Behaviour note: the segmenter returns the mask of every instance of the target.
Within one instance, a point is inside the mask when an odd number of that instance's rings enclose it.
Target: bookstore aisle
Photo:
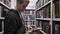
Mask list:
[[[24,23],[26,27],[26,34],[60,34],[60,0],[37,0],[36,4],[35,8],[36,7],[35,11],[34,9],[26,9],[25,12],[24,12],[21,14],[25,17],[23,17],[25,22]],[[9,10],[10,8],[11,10],[10,6],[11,8],[11,0],[0,0],[0,34],[2,34],[4,31],[4,24],[3,26],[4,22],[4,17]]]

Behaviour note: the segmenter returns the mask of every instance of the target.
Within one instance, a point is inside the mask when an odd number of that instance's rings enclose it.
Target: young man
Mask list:
[[[26,31],[24,25],[23,26],[23,21],[21,16],[21,12],[24,11],[27,6],[29,2],[29,0],[17,0],[17,3],[16,10],[11,9],[7,14],[5,18],[4,29],[4,33],[2,34],[25,34]]]

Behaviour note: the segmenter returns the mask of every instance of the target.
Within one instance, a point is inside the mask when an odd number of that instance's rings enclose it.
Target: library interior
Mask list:
[[[28,0],[30,1],[27,7],[26,8],[21,14],[24,22],[23,23],[26,29],[26,34],[60,34],[60,11],[59,13],[60,9],[60,3],[59,5],[60,1],[60,0]],[[4,27],[6,26],[4,25],[5,23],[4,24],[6,14],[11,10],[9,9],[16,9],[17,1],[18,0],[0,0],[0,34],[3,34],[5,30]],[[7,29],[8,29],[8,28],[7,27]]]

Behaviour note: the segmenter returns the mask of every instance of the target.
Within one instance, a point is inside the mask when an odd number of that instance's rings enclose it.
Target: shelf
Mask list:
[[[34,20],[24,20],[27,21],[36,21]]]
[[[44,31],[40,30],[43,34],[46,34]]]
[[[7,5],[0,1],[0,4],[3,5],[3,6],[9,8],[7,9],[11,9],[11,8],[7,6]]]
[[[46,20],[50,21],[52,19],[48,18],[34,18],[37,20]]]
[[[4,17],[0,17],[0,20],[4,20],[5,18]]]
[[[53,18],[53,21],[60,21],[60,18]]]
[[[0,34],[1,34],[5,31],[1,31],[3,32],[0,32]]]
[[[25,15],[35,15],[33,14],[22,14]]]
[[[35,10],[36,11],[40,9],[41,9],[47,5],[51,3],[51,1],[48,2],[42,6]]]

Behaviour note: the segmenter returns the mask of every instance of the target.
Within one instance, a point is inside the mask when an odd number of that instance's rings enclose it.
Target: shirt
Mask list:
[[[23,25],[24,24],[24,20],[22,15],[21,12],[18,12],[22,21]]]

